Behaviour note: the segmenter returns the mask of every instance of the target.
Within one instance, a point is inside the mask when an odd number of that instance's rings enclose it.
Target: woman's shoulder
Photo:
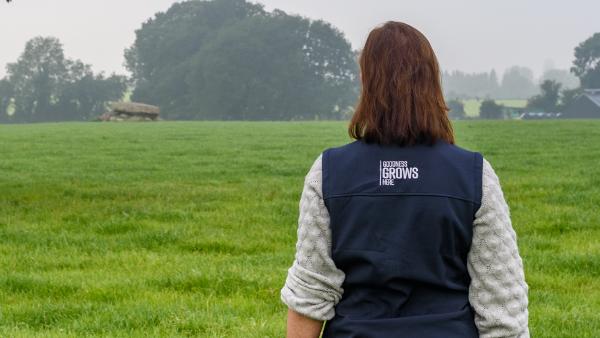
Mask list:
[[[311,166],[309,171],[308,174],[317,174],[321,172],[322,170],[322,163],[323,153],[325,152],[321,152],[316,158]]]

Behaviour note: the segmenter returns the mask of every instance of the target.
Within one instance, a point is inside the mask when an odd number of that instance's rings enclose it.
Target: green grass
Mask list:
[[[470,117],[478,117],[481,105],[483,100],[471,99],[463,101],[466,115]],[[506,99],[502,100],[495,100],[496,103],[509,107],[522,108],[526,106],[528,100],[518,99]]]
[[[322,149],[347,142],[343,123],[164,123],[138,124],[53,124],[0,126],[0,337],[283,337],[285,308],[279,301],[279,292],[294,254],[298,202],[304,175]],[[469,121],[455,124],[460,145],[483,152],[498,172],[511,210],[530,290],[530,326],[533,337],[600,337],[600,286],[600,182],[600,121]]]

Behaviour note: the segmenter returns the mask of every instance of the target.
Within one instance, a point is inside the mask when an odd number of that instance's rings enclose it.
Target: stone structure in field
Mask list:
[[[111,111],[101,115],[98,119],[101,121],[156,121],[160,120],[160,111],[159,107],[142,103],[130,102],[112,102],[110,105]]]

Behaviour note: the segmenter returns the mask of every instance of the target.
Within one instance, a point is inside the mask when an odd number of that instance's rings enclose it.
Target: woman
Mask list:
[[[453,132],[442,93],[438,63],[430,44],[420,32],[405,23],[389,22],[370,33],[360,58],[362,89],[361,98],[348,129],[354,143],[324,151],[316,160],[306,177],[300,205],[297,252],[280,295],[288,308],[287,336],[293,338],[328,337],[432,337],[436,338],[495,337],[529,337],[527,286],[507,206],[497,177],[490,164],[480,154],[455,147]]]

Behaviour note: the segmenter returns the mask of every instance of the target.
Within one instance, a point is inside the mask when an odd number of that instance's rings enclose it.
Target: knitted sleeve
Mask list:
[[[503,337],[529,337],[528,323],[527,296],[528,287],[524,279],[523,267],[516,243],[516,235],[512,227],[508,208],[497,177],[490,164],[484,159],[482,204],[476,215],[473,225],[473,237],[471,249],[468,255],[468,270],[471,277],[471,284],[469,290],[469,300],[475,311],[475,322],[482,338]],[[344,273],[336,268],[331,256],[331,232],[329,226],[329,215],[323,201],[321,186],[322,174],[321,157],[318,157],[305,179],[304,188],[300,202],[300,214],[298,224],[298,238],[294,263],[288,271],[286,282],[281,292],[282,301],[297,312],[317,320],[328,320],[334,317],[334,307],[339,301],[343,293],[341,286],[345,277]]]
[[[281,291],[281,300],[291,309],[310,318],[318,320],[328,320],[334,317],[334,308],[341,298],[343,291],[341,286],[345,277],[344,273],[336,267],[331,257],[331,233],[329,225],[329,214],[324,202],[322,192],[322,167],[321,156],[319,156],[308,173],[305,177],[304,186],[299,205],[299,213],[295,261],[289,270],[285,284]]]
[[[468,255],[467,266],[471,279],[469,291],[469,300],[475,312],[475,320],[481,338],[506,337],[529,337],[528,322],[528,286],[525,281],[522,260],[518,251],[516,234],[512,226],[508,206],[504,198],[498,177],[488,161],[484,159],[483,168],[483,190],[481,207],[476,213],[473,228],[472,246]]]

